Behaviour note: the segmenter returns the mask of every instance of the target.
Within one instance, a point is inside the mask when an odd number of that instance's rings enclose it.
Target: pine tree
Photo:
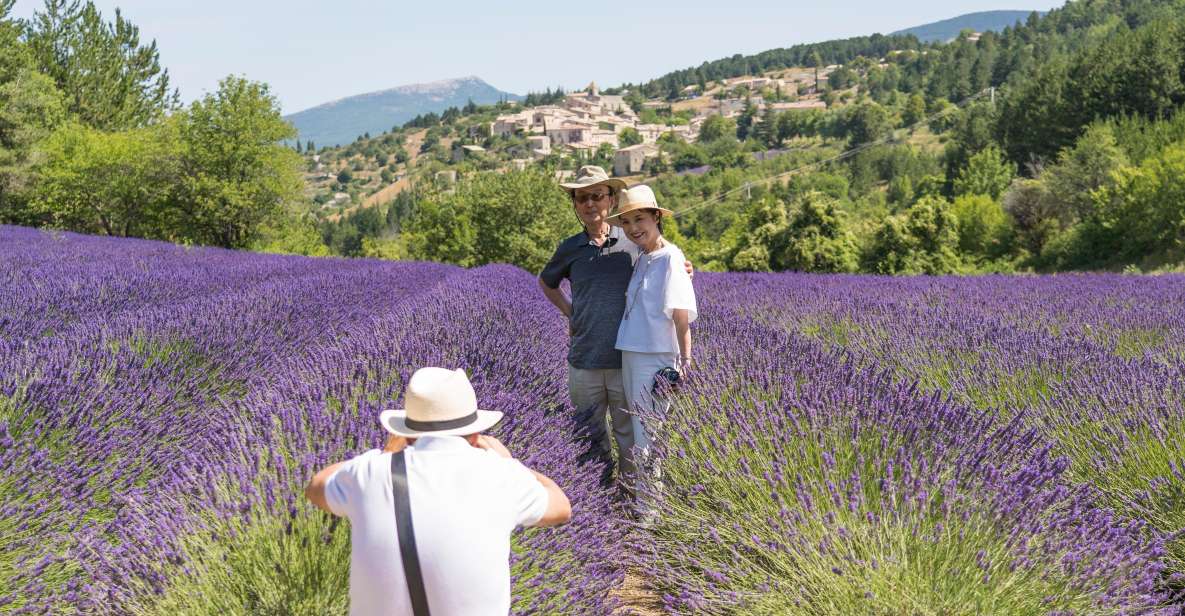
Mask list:
[[[115,130],[145,125],[178,105],[178,92],[170,88],[168,72],[161,67],[155,41],[145,45],[141,44],[138,28],[124,18],[117,8],[113,22],[107,22],[92,2],[80,4],[80,0],[46,0],[44,10],[35,14],[28,28],[28,46],[39,70],[51,77],[60,90],[67,95],[69,110],[87,125],[105,130]]]

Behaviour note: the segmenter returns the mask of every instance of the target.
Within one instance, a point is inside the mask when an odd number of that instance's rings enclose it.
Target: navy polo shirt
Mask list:
[[[620,228],[613,226],[603,246],[594,245],[583,231],[562,241],[540,275],[541,280],[551,288],[558,288],[564,278],[570,281],[572,297],[571,335],[568,361],[574,367],[580,369],[621,369],[621,356],[615,345],[618,329],[625,309],[625,295],[631,276],[637,248],[623,233]]]

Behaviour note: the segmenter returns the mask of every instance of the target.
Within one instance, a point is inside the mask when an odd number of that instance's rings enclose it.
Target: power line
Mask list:
[[[986,94],[991,93],[994,101],[994,88],[988,88],[964,99],[955,105],[930,115],[907,127],[895,129],[888,136],[878,140],[862,144],[840,153],[832,157],[801,166],[769,177],[746,181],[743,186],[719,194],[694,205],[676,211],[673,216],[678,217],[701,208],[722,202],[728,197],[743,191],[750,191],[753,184],[765,184],[797,174],[807,170],[851,157],[865,150],[897,140],[898,131],[910,131],[924,124],[928,124],[935,119],[951,112]]]

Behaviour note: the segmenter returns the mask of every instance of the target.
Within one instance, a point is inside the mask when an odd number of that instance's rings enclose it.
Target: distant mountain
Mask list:
[[[955,39],[963,29],[970,29],[977,32],[994,31],[1000,31],[1019,22],[1024,23],[1033,11],[1015,10],[997,10],[971,13],[948,19],[902,30],[892,33],[896,35],[913,34],[923,42],[943,42]],[[1037,11],[1040,15],[1045,12]]]
[[[463,107],[470,100],[477,104],[492,104],[502,99],[521,100],[520,96],[499,90],[475,76],[405,86],[347,97],[285,116],[298,129],[300,141],[312,140],[318,147],[339,145],[351,142],[364,133],[378,134],[424,113],[433,112],[439,113],[450,107]]]

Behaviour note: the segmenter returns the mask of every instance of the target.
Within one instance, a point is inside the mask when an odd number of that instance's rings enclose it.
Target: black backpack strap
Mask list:
[[[401,557],[414,616],[430,616],[427,598],[417,551],[410,507],[405,452],[401,450],[391,456],[391,469],[396,525]]]

